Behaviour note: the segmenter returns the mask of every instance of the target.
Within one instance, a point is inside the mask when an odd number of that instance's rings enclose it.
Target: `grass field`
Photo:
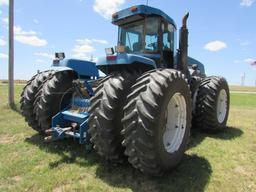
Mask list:
[[[254,86],[230,86],[230,90],[232,91],[247,92],[256,92],[256,86],[252,87]]]
[[[243,94],[231,93],[231,106],[230,117],[228,123],[228,129],[221,133],[214,135],[205,134],[198,131],[193,130],[190,144],[184,158],[179,166],[173,171],[161,178],[151,178],[143,175],[131,167],[128,163],[121,165],[114,165],[106,162],[99,157],[93,152],[86,154],[83,147],[72,141],[64,141],[52,143],[44,143],[43,138],[30,128],[26,124],[20,114],[18,101],[22,86],[15,86],[17,106],[12,109],[7,108],[7,85],[0,85],[0,191],[52,191],[56,192],[65,191],[122,191],[134,191],[138,192],[149,191],[193,191],[197,192],[204,191],[256,191],[256,94]]]

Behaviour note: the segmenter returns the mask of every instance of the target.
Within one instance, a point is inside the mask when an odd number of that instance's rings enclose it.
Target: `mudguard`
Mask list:
[[[91,77],[98,78],[99,76],[99,71],[97,68],[95,63],[93,62],[80,60],[74,59],[63,59],[65,60],[60,60],[59,63],[57,63],[52,65],[52,68],[59,71],[66,70],[72,70],[76,72],[80,78],[86,78]]]

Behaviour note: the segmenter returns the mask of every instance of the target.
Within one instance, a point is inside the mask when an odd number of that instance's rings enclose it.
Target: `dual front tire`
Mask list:
[[[192,117],[192,107],[194,104],[195,109],[193,114],[194,126],[202,130],[214,132],[223,130],[226,126],[229,108],[229,94],[228,85],[225,79],[221,77],[209,77],[202,80],[191,90],[186,79],[182,73],[178,71],[170,69],[158,69],[145,73],[136,79],[136,76],[128,75],[130,77],[123,78],[124,74],[117,73],[107,77],[103,80],[95,92],[95,96],[91,100],[91,104],[89,124],[89,132],[92,136],[91,141],[94,145],[95,150],[102,156],[109,160],[117,162],[122,160],[126,155],[130,163],[136,168],[146,174],[157,176],[161,175],[165,172],[177,166],[181,159],[186,149],[187,144],[189,140]],[[193,97],[190,95],[193,90]],[[192,98],[194,101],[192,105]]]
[[[226,128],[226,126],[229,114],[230,99],[229,90],[228,84],[226,80],[222,77],[211,76],[206,78],[201,81],[197,89],[196,95],[194,103],[195,103],[195,107],[193,119],[194,124],[193,126],[203,131],[214,133],[222,130]]]
[[[48,71],[42,72],[34,76],[27,84],[24,88],[21,94],[20,105],[21,103],[21,112],[30,127],[42,134],[44,134],[46,130],[51,128],[51,121],[52,117],[58,113],[62,109],[68,105],[72,94],[72,84],[73,80],[77,78],[76,74],[72,70],[58,71],[50,70],[52,71]]]

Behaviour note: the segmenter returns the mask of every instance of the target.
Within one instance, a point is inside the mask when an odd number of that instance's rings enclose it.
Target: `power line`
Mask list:
[[[14,0],[9,0],[9,67],[8,71],[9,85],[9,106],[13,106],[14,104],[14,46],[13,33],[14,15]]]

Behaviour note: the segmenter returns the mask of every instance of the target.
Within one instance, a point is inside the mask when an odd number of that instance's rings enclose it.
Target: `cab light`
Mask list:
[[[137,6],[134,6],[129,9],[133,12],[136,12],[138,10]]]
[[[106,57],[108,61],[113,61],[117,59],[117,56],[113,55],[115,56],[112,55],[110,55]]]
[[[112,16],[113,20],[114,19],[118,18],[118,14],[116,13],[115,12]]]

